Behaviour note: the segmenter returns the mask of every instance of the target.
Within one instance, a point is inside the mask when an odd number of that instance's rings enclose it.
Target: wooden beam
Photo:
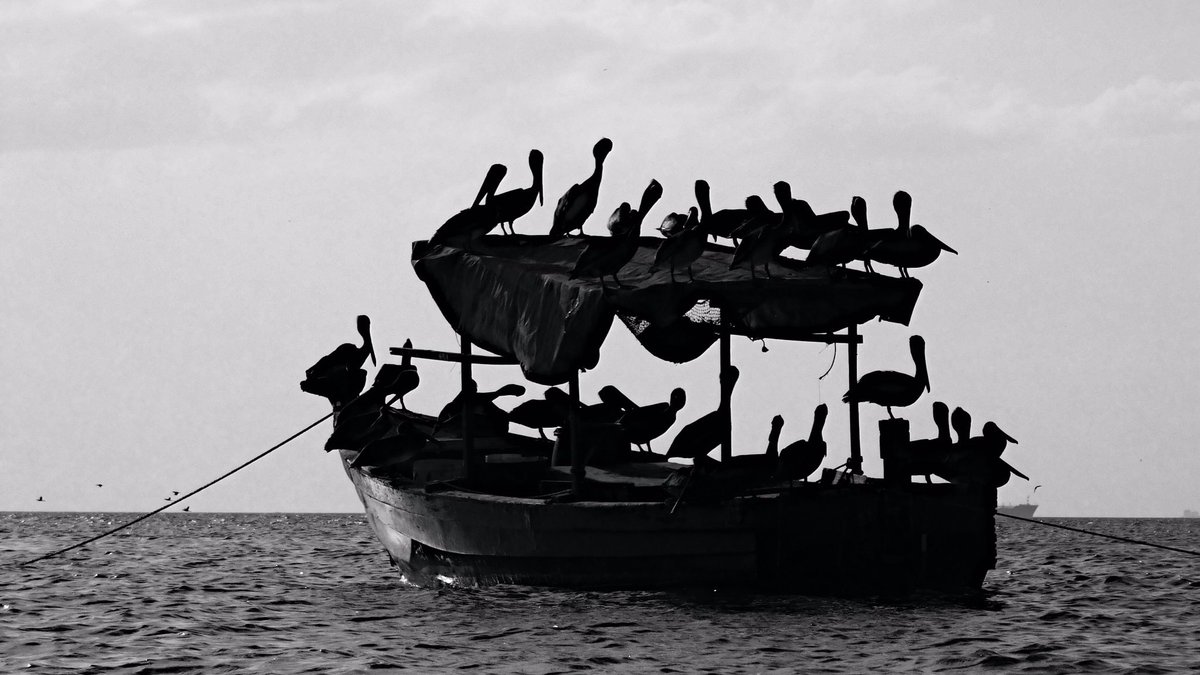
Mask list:
[[[573,371],[568,383],[570,403],[569,419],[568,423],[570,432],[572,493],[578,497],[582,497],[586,473],[584,451],[581,426],[583,422],[582,417],[579,413],[580,401],[578,371]]]
[[[731,393],[724,383],[729,379],[729,370],[731,366],[731,358],[730,333],[728,329],[728,323],[722,318],[719,340],[719,347],[720,361],[718,383],[721,390],[719,408],[725,419],[725,434],[721,441],[721,462],[728,462],[732,455],[731,408]]]
[[[863,473],[860,435],[859,404],[853,400],[850,404],[849,418],[850,422],[850,456],[846,463],[847,469],[852,473],[860,475]],[[857,365],[858,345],[861,341],[857,331],[858,327],[856,323],[847,329],[847,336],[852,339],[849,341],[848,372],[849,386],[853,387],[858,381]]]
[[[473,362],[471,352],[471,341],[463,335],[461,341],[461,386],[462,398],[461,431],[463,446],[463,480],[470,480],[473,475],[473,441],[471,425],[472,407],[474,397],[468,394],[469,389],[473,386],[471,366]]]
[[[434,350],[399,347],[393,347],[388,350],[392,356],[408,356],[412,358],[435,360],[462,363],[468,358],[470,363],[484,365],[517,365],[517,361],[508,357],[483,355],[471,355],[469,349],[459,353]],[[466,342],[467,338],[461,338]]]

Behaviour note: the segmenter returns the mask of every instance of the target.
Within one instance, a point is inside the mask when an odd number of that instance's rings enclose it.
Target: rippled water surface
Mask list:
[[[114,514],[1,513],[0,529],[0,672],[71,673],[345,673],[386,670],[551,673],[580,671],[753,673],[758,672],[1095,672],[1156,673],[1200,670],[1200,558],[997,518],[1001,560],[987,580],[988,599],[972,604],[926,598],[897,601],[824,599],[724,591],[589,593],[519,587],[422,589],[404,585],[359,515],[163,514],[65,556],[18,568],[15,563],[100,533],[128,517]],[[1195,550],[1200,548],[1200,520],[1047,519],[1054,522]]]

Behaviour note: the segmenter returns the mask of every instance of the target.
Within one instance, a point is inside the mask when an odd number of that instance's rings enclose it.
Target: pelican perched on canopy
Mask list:
[[[910,338],[910,349],[916,369],[915,374],[911,375],[894,371],[873,371],[865,374],[843,395],[843,402],[869,402],[886,407],[890,418],[894,418],[891,408],[911,405],[926,391],[931,389],[925,359],[925,343],[921,336],[915,335]]]
[[[658,200],[662,194],[662,186],[656,180],[652,180],[644,191],[639,207],[636,211],[628,209],[629,213],[621,222],[617,233],[610,237],[591,237],[582,251],[570,274],[570,278],[596,276],[604,284],[604,276],[612,276],[620,288],[621,284],[618,273],[630,261],[637,251],[642,221],[645,214]],[[627,210],[628,204],[624,204],[617,211]]]
[[[555,210],[550,235],[556,237],[561,237],[574,231],[582,232],[583,225],[596,208],[605,159],[614,146],[608,138],[602,138],[594,145],[593,152],[595,163],[593,173],[581,182],[573,185],[560,197]]]
[[[870,259],[897,267],[902,277],[909,277],[908,269],[927,266],[936,260],[944,250],[957,255],[957,251],[947,245],[920,225],[909,226],[911,214],[911,197],[905,191],[898,191],[894,197],[893,204],[897,214],[898,222],[896,230],[887,231],[872,244],[868,252]]]
[[[539,204],[543,203],[543,154],[538,150],[533,148],[530,152],[528,161],[532,176],[531,186],[507,191],[494,196],[487,201],[492,211],[491,218],[492,222],[499,224],[504,232],[504,224],[508,225],[508,234],[515,234],[513,223],[516,219],[525,215],[533,208],[535,201]]]

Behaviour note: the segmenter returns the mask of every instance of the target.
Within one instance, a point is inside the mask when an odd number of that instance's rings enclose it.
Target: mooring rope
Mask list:
[[[127,528],[169,508],[221,481],[287,444],[331,417],[333,412],[324,416],[270,448],[219,477],[159,508],[140,516],[133,520],[76,544],[26,561],[18,564],[18,566],[26,566],[70,551],[79,548]]]
[[[1151,542],[1102,533],[1034,519],[1018,516],[997,511],[995,514],[1017,520],[1066,530],[1115,540],[1130,543],[1152,547],[1200,557],[1200,552],[1168,546]]]

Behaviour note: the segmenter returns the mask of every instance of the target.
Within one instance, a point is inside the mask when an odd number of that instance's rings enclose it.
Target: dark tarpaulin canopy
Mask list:
[[[621,318],[647,350],[662,359],[679,363],[695,359],[717,340],[722,321],[730,332],[758,338],[795,339],[840,330],[875,318],[907,325],[922,287],[920,281],[815,265],[783,256],[772,262],[770,280],[758,269],[753,280],[748,269],[729,270],[733,249],[710,243],[692,267],[693,281],[685,269],[676,270],[674,283],[668,268],[651,271],[660,238],[643,237],[631,261],[621,269],[619,289],[609,276],[603,286],[596,277],[571,279],[569,274],[591,237],[507,236],[490,235],[472,241],[468,247],[419,241],[414,243],[411,263],[455,331],[488,351],[517,359],[529,381],[550,385],[565,383],[573,372],[594,367],[615,315]]]

